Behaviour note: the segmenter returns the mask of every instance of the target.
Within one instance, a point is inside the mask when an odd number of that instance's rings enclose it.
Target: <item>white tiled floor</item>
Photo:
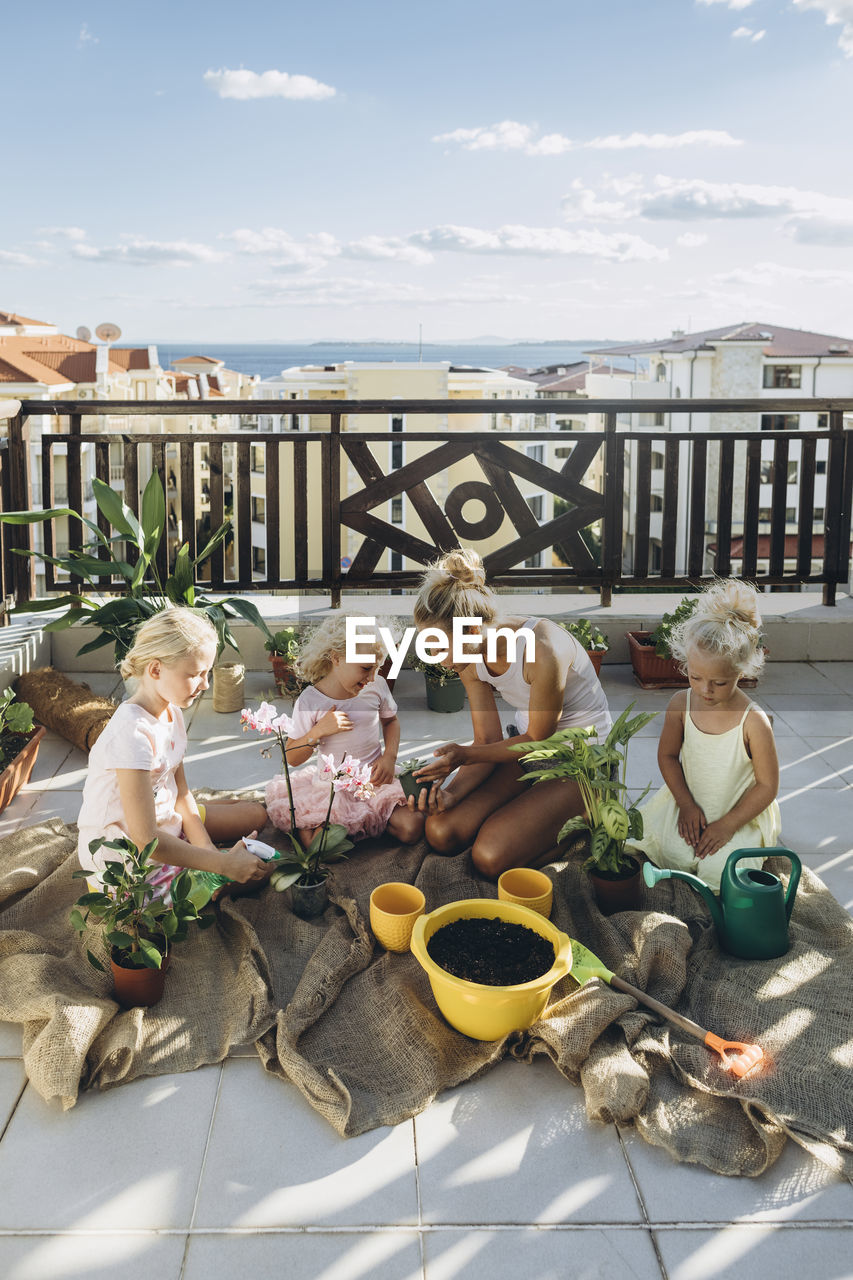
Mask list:
[[[249,1280],[480,1280],[571,1278],[701,1280],[708,1278],[853,1277],[853,1187],[790,1143],[779,1161],[760,1179],[724,1179],[695,1166],[678,1165],[633,1132],[588,1122],[581,1095],[545,1063],[504,1062],[478,1080],[448,1092],[412,1121],[342,1141],[293,1088],[264,1073],[251,1046],[220,1065],[85,1095],[69,1113],[46,1104],[27,1086],[21,1061],[21,1028],[0,1024],[0,1275],[6,1280],[87,1280],[119,1274],[126,1280],[219,1280],[241,1274]],[[782,771],[780,799],[786,840],[850,910],[853,905],[853,664],[770,664],[756,698],[774,717]],[[191,785],[233,788],[237,769],[243,785],[261,784],[270,772],[256,739],[240,734],[237,717],[214,714],[208,695],[191,716],[187,770]],[[51,814],[76,819],[86,760],[64,741],[51,734],[43,741],[33,780],[0,817],[0,834]],[[397,685],[404,736],[401,756],[423,754],[431,743],[468,738],[468,712],[442,717],[425,710],[420,676],[405,671]],[[638,709],[664,710],[668,694],[639,691],[626,667],[604,666],[604,683],[614,712],[635,700]],[[659,719],[631,744],[628,781],[638,788],[658,780],[655,755]],[[272,692],[269,673],[248,676],[247,705]],[[112,690],[111,676],[86,677],[99,692]]]

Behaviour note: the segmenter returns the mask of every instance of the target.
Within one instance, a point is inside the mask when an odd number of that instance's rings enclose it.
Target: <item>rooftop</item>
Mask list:
[[[824,357],[849,358],[853,353],[853,339],[756,322],[743,322],[739,324],[688,334],[676,330],[669,338],[592,349],[589,355],[618,355],[627,356],[662,353],[677,353],[696,350],[712,351],[719,342],[759,342],[764,356],[780,358],[792,357]]]
[[[569,1085],[548,1062],[504,1061],[477,1080],[443,1094],[414,1120],[341,1140],[293,1087],[265,1073],[253,1045],[237,1048],[223,1063],[188,1073],[140,1080],[103,1093],[84,1094],[71,1112],[46,1104],[25,1081],[19,1027],[0,1023],[0,1270],[12,1280],[120,1274],[127,1280],[289,1275],[329,1280],[460,1280],[475,1276],[549,1278],[566,1275],[678,1280],[749,1275],[754,1280],[847,1274],[853,1246],[853,1186],[790,1142],[777,1162],[759,1179],[722,1178],[646,1144],[633,1129],[589,1122],[580,1090]],[[850,822],[853,775],[853,662],[769,662],[754,698],[772,715],[780,757],[783,836],[849,911],[853,906],[853,839]],[[189,785],[228,789],[261,784],[270,768],[230,715],[214,714],[209,692],[189,714]],[[30,782],[0,817],[0,833],[53,816],[76,820],[87,757],[54,734],[47,734]],[[470,736],[468,712],[440,716],[425,709],[420,676],[404,670],[395,689],[404,736],[400,757],[422,754],[434,744]],[[612,663],[603,667],[603,683],[614,713],[635,699],[639,709],[662,710],[667,694],[639,691],[627,666]],[[635,786],[657,778],[655,723],[631,744],[629,781]],[[246,702],[252,705],[272,687],[268,670],[247,675]],[[100,692],[115,692],[115,675],[74,673]],[[104,1133],[122,1134],[121,1142],[105,1144]]]

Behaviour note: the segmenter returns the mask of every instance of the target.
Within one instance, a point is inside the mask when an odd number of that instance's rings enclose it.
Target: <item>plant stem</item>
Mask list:
[[[312,872],[316,873],[319,867],[320,861],[322,857],[329,828],[330,815],[334,797],[334,774],[330,786],[330,797],[326,817],[324,821],[320,843],[317,852],[313,861]]]
[[[295,837],[296,831],[296,820],[289,768],[287,757],[287,749],[284,744],[284,739],[279,729],[277,736],[282,757],[287,788],[291,821],[291,831]]]

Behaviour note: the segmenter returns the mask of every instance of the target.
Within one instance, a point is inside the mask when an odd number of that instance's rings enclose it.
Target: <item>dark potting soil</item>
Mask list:
[[[7,733],[0,741],[0,771],[6,768],[26,746],[29,740],[30,734]]]
[[[434,962],[454,976],[481,984],[499,986],[529,982],[547,972],[554,964],[555,952],[551,943],[529,927],[495,918],[461,918],[441,927],[432,936],[427,944],[427,951]]]

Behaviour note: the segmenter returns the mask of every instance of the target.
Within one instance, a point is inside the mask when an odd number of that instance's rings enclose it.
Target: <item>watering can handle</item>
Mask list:
[[[732,868],[743,857],[759,857],[763,859],[772,856],[778,856],[788,859],[791,865],[788,885],[785,897],[785,904],[786,918],[790,920],[796,892],[801,874],[801,862],[798,855],[786,847],[782,846],[741,849],[731,855]]]

